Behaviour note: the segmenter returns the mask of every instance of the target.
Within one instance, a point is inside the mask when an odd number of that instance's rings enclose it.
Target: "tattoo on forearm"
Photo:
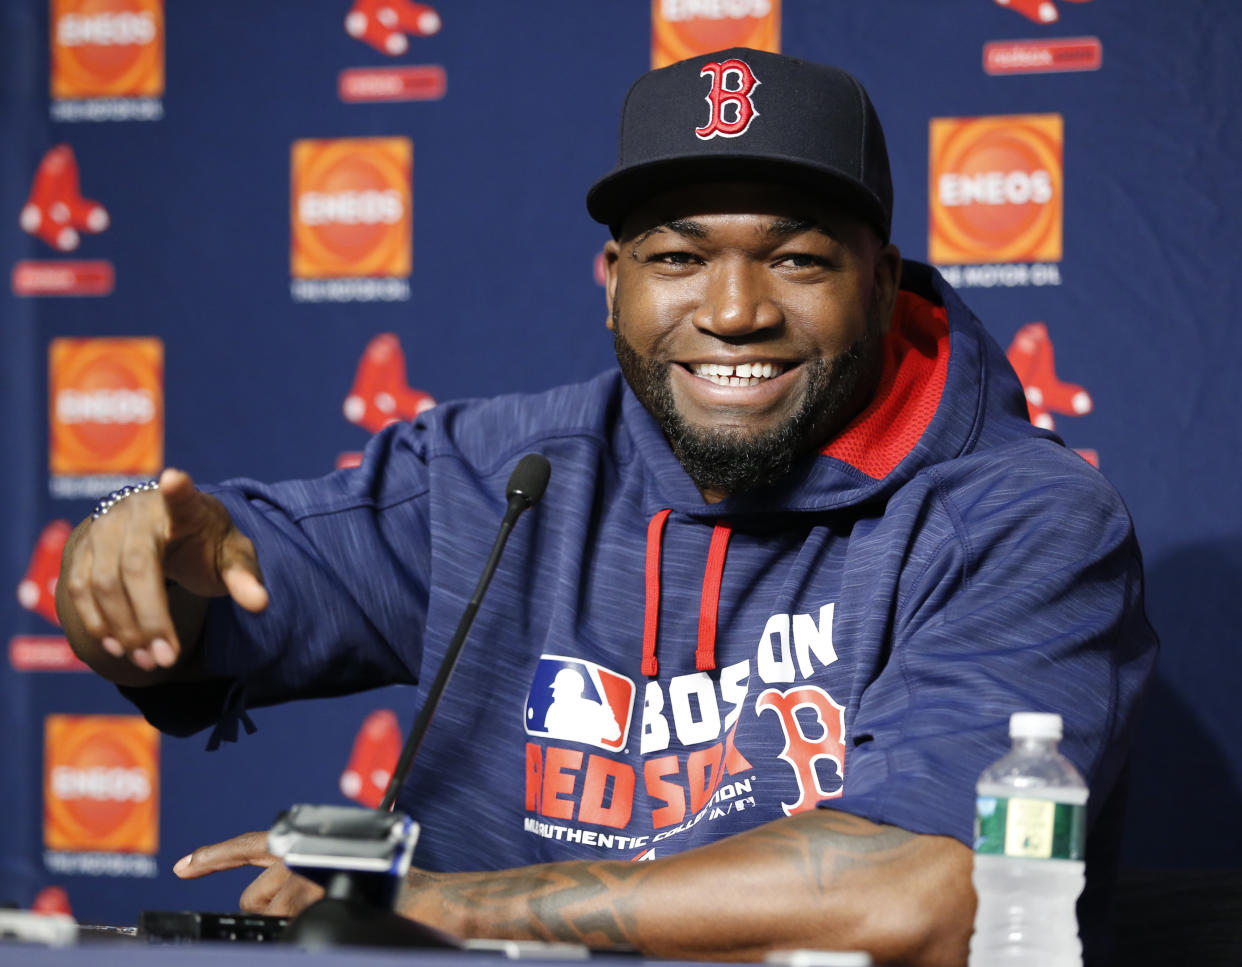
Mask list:
[[[436,875],[412,871],[406,882],[409,894],[430,891],[450,914],[476,923],[481,936],[576,942],[597,948],[631,948],[650,953],[661,953],[657,935],[668,926],[668,896],[702,897],[704,904],[713,904],[721,887],[739,892],[780,889],[798,895],[813,895],[847,883],[852,874],[913,862],[920,837],[899,828],[877,825],[850,815],[825,809],[765,825],[702,849],[691,863],[689,854],[650,863],[615,861],[571,861],[486,873]]]
[[[482,920],[486,933],[499,936],[584,943],[596,947],[629,947],[635,942],[636,914],[626,883],[646,872],[643,864],[603,861],[558,863],[494,873],[450,876],[439,882],[436,877],[412,872],[406,886],[413,891],[430,887],[438,888],[441,901],[457,912],[468,911],[476,921]],[[512,900],[521,899],[520,913],[513,913]]]
[[[855,871],[902,862],[908,858],[907,848],[916,838],[915,834],[894,826],[878,826],[856,816],[827,809],[818,809],[788,823],[768,823],[749,834],[768,844],[774,854],[799,867],[818,890],[826,889],[832,880]]]
[[[601,864],[562,867],[562,876],[549,878],[544,889],[538,890],[532,904],[532,918],[555,938],[572,939],[598,946],[601,940],[609,946],[631,946],[637,930],[636,914],[630,893],[623,884],[643,871],[636,864],[607,866],[612,875],[602,875]]]

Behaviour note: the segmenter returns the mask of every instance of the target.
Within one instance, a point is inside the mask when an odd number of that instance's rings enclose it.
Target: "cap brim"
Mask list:
[[[619,235],[623,220],[645,202],[663,192],[686,186],[726,181],[746,181],[793,186],[819,196],[871,224],[885,242],[889,239],[890,225],[883,205],[875,195],[852,177],[833,167],[809,163],[804,159],[786,159],[770,155],[754,156],[733,154],[725,156],[701,156],[658,159],[616,170],[597,181],[587,192],[587,209],[592,218],[610,228],[614,236]]]

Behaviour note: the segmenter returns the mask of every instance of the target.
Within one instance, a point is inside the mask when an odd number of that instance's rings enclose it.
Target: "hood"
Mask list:
[[[707,520],[779,513],[825,511],[885,498],[927,467],[1009,441],[1037,437],[1059,440],[1053,433],[1031,425],[1023,389],[1000,347],[937,271],[923,263],[905,261],[903,279],[891,327],[885,338],[882,374],[874,400],[816,455],[803,460],[783,483],[707,505],[674,456],[658,426],[628,389],[623,404],[635,436],[635,446],[652,471],[653,488],[647,497],[652,515],[664,507]]]

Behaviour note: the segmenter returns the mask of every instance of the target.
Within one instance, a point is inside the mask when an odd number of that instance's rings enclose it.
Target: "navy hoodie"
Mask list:
[[[1118,779],[1139,693],[1154,660],[1155,640],[1143,614],[1140,556],[1123,502],[1099,472],[1029,421],[1023,393],[1002,352],[952,290],[928,268],[908,262],[876,400],[839,435],[779,485],[707,505],[618,371],[536,395],[448,403],[375,435],[360,466],[316,480],[265,485],[241,479],[213,489],[256,545],[271,604],[253,616],[220,599],[210,608],[204,642],[209,685],[126,690],[158,726],[182,735],[214,723],[227,734],[248,707],[403,682],[431,682],[477,581],[504,510],[506,479],[523,453],[541,451],[553,467],[544,501],[520,520],[398,804],[423,825],[415,863],[440,870],[491,869],[569,858],[648,858],[682,850],[819,805],[971,844],[977,776],[1008,749],[1007,718],[1020,709],[1061,713],[1065,752],[1090,783],[1090,823],[1095,824]]]

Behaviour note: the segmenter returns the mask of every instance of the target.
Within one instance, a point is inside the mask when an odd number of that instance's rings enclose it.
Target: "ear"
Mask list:
[[[878,317],[881,322],[881,333],[888,333],[900,285],[902,269],[902,258],[899,250],[895,245],[888,243],[879,248],[875,255],[873,282],[873,291]]]
[[[609,330],[613,330],[613,308],[615,303],[618,278],[618,269],[620,258],[620,246],[616,240],[609,240],[603,249],[605,282],[606,308],[607,308],[606,325]]]

